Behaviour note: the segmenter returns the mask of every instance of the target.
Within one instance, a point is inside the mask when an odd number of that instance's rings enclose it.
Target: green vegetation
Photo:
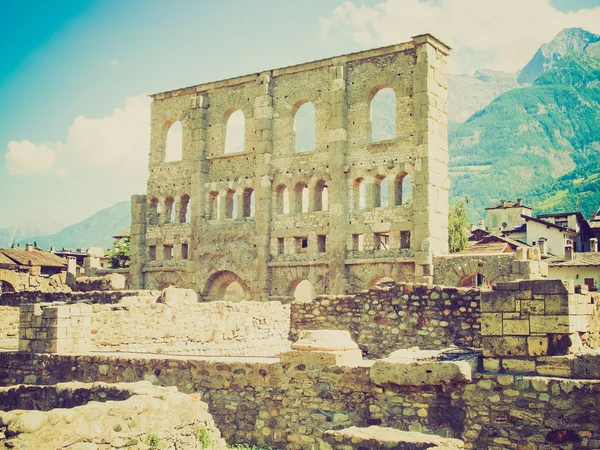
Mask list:
[[[112,268],[121,268],[128,267],[130,262],[130,249],[131,237],[128,231],[115,240],[113,247],[108,251],[107,255],[111,260],[111,264]]]
[[[157,434],[152,433],[148,435],[145,441],[145,443],[149,448],[149,450],[158,450],[161,441]]]
[[[212,442],[212,440],[209,432],[206,427],[200,426],[199,425],[196,429],[196,436],[203,449],[205,449],[209,448]]]
[[[227,444],[227,448],[229,449],[236,450],[272,450],[271,448],[267,447],[261,447],[249,444]]]
[[[523,198],[526,204],[548,210],[581,209],[587,215],[600,206],[600,191],[595,181],[600,174],[598,154],[600,141],[600,44],[593,44],[582,53],[570,54],[561,59],[552,69],[541,76],[530,86],[506,92],[462,124],[451,124],[449,132],[451,189],[451,196],[456,199],[467,195],[473,199],[473,209],[468,212],[471,218],[484,216],[484,207],[497,203],[501,198],[510,199]],[[466,170],[473,166],[490,166],[483,170]]]
[[[458,201],[453,206],[451,204],[448,219],[448,239],[449,251],[452,253],[458,252],[462,250],[466,247],[468,239],[467,234],[467,230],[469,223],[466,210],[466,204],[470,203],[468,197]]]

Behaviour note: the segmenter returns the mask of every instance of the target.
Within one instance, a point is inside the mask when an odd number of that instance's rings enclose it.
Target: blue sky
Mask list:
[[[304,0],[300,3],[277,0],[135,0],[121,1],[75,0],[21,1],[3,0],[0,18],[0,168],[1,228],[34,217],[52,217],[68,225],[145,189],[148,114],[147,94],[408,40],[413,35],[429,31],[453,46],[451,71],[466,72],[485,67],[515,71],[524,65],[541,43],[548,41],[563,27],[580,26],[599,33],[600,0],[429,0],[392,0],[378,1]]]

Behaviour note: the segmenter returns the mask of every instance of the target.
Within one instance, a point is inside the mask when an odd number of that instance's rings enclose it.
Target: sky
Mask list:
[[[452,73],[469,73],[481,67],[515,72],[524,66],[542,43],[550,41],[562,28],[577,26],[600,34],[600,0],[309,0],[286,2],[279,0],[0,0],[0,178],[0,228],[31,220],[69,225],[145,190],[148,162],[150,93],[154,93],[410,40],[411,35],[431,33],[453,47],[448,70]]]

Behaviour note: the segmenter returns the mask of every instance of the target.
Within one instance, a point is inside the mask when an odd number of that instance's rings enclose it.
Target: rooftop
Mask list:
[[[549,266],[559,267],[562,266],[600,266],[600,252],[573,252],[573,259],[570,261],[565,261],[565,256],[557,256],[545,259]]]
[[[16,264],[24,266],[34,266],[57,267],[66,267],[67,263],[64,259],[57,256],[52,253],[35,249],[29,251],[24,248],[11,248],[9,249],[0,249],[0,254],[12,261],[12,264]]]
[[[520,199],[516,199],[518,200],[516,202],[503,200],[497,205],[490,207],[486,208],[486,210],[502,209],[511,208],[525,208],[531,210],[532,210],[532,208],[523,204]]]

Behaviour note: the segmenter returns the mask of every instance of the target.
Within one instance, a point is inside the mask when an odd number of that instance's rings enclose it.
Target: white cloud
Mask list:
[[[17,142],[15,141],[8,142],[8,152],[6,155],[6,164],[10,174],[15,175],[43,174],[54,173],[64,176],[64,169],[55,167],[58,157],[57,153],[54,148],[46,144],[37,145],[27,140]]]
[[[600,6],[593,9],[565,13],[554,9],[548,0],[440,0],[436,2],[420,2],[416,0],[386,0],[371,6],[346,1],[334,9],[330,17],[321,20],[322,36],[338,40],[349,38],[363,47],[373,47],[408,41],[412,35],[431,33],[454,48],[449,67],[451,72],[466,72],[483,67],[514,72],[523,67],[533,55],[541,43],[550,41],[561,29],[569,27],[580,27],[595,33],[600,32]]]
[[[112,178],[115,174],[130,172],[134,176],[138,172],[145,176],[149,147],[150,123],[149,118],[150,100],[145,94],[126,99],[125,107],[115,109],[111,115],[100,119],[92,119],[82,116],[76,117],[68,130],[65,142],[60,142],[53,145],[47,144],[36,144],[27,140],[9,143],[6,161],[9,173],[15,175],[26,175],[48,173],[64,175],[68,172],[78,171],[92,168],[96,171],[106,171],[107,176]]]

